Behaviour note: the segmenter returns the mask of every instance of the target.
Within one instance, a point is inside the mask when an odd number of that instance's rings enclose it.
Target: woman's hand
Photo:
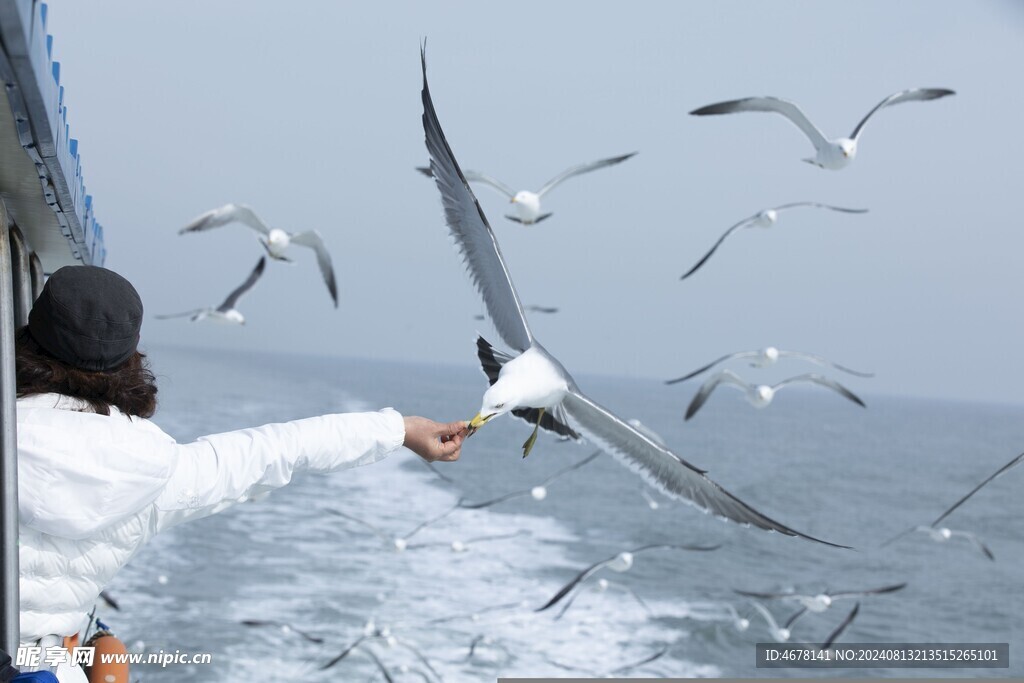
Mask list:
[[[404,445],[428,462],[439,461],[454,461],[459,458],[462,444],[467,435],[468,423],[464,421],[459,421],[448,423],[439,423],[423,417],[415,416],[404,417],[405,433]]]

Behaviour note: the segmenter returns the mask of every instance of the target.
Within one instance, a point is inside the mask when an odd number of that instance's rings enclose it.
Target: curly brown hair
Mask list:
[[[15,354],[17,394],[19,398],[38,394],[55,393],[82,399],[98,414],[109,415],[111,405],[124,414],[148,418],[155,414],[157,389],[156,381],[144,354],[136,352],[121,365],[109,371],[91,371],[79,369],[49,354],[39,345],[25,326],[16,332]]]

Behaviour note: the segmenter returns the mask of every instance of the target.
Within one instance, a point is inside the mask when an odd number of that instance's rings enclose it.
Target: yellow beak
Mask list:
[[[514,197],[510,199],[510,203],[517,203],[517,199]]]
[[[473,434],[489,420],[493,415],[484,416],[479,413],[470,420],[467,437]]]

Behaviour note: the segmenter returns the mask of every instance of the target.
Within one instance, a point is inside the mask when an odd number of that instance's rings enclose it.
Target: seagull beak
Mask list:
[[[481,427],[489,421],[494,415],[493,413],[484,417],[481,413],[479,413],[470,420],[467,436],[467,438],[476,432]]]
[[[513,197],[510,199],[510,203],[517,203],[517,199],[514,197]]]

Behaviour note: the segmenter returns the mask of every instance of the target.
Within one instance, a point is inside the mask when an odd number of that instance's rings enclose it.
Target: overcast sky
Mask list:
[[[1024,10],[1015,2],[535,2],[500,3],[169,2],[50,0],[50,29],[88,187],[107,238],[108,266],[134,281],[147,307],[143,343],[275,350],[470,365],[476,329],[498,342],[489,326],[472,318],[484,309],[446,235],[437,189],[412,169],[426,160],[421,123],[419,45],[425,35],[432,95],[450,144],[463,167],[487,172],[518,188],[534,189],[568,165],[638,150],[638,156],[618,166],[568,181],[546,198],[552,219],[526,228],[501,218],[509,204],[489,188],[476,187],[525,303],[560,307],[560,314],[531,316],[536,336],[572,371],[668,379],[725,353],[768,345],[817,353],[878,376],[851,383],[858,391],[1021,403],[1024,268],[1021,212]],[[333,252],[341,303],[333,309],[310,252],[295,250],[296,266],[270,263],[263,279],[240,306],[249,323],[243,328],[153,319],[153,315],[218,304],[264,253],[252,232],[240,226],[180,237],[176,230],[196,215],[227,202],[248,203],[271,224],[290,230],[319,229]],[[686,112],[719,100],[769,94],[796,100],[828,136],[846,135],[869,109],[891,92],[918,86],[953,88],[955,97],[885,109],[865,128],[855,164],[837,173],[800,163],[814,151],[800,132],[779,116],[757,114],[697,118]],[[739,231],[693,278],[678,280],[728,226],[764,207],[803,199],[871,209],[865,216],[808,211],[788,213],[774,229]]]

